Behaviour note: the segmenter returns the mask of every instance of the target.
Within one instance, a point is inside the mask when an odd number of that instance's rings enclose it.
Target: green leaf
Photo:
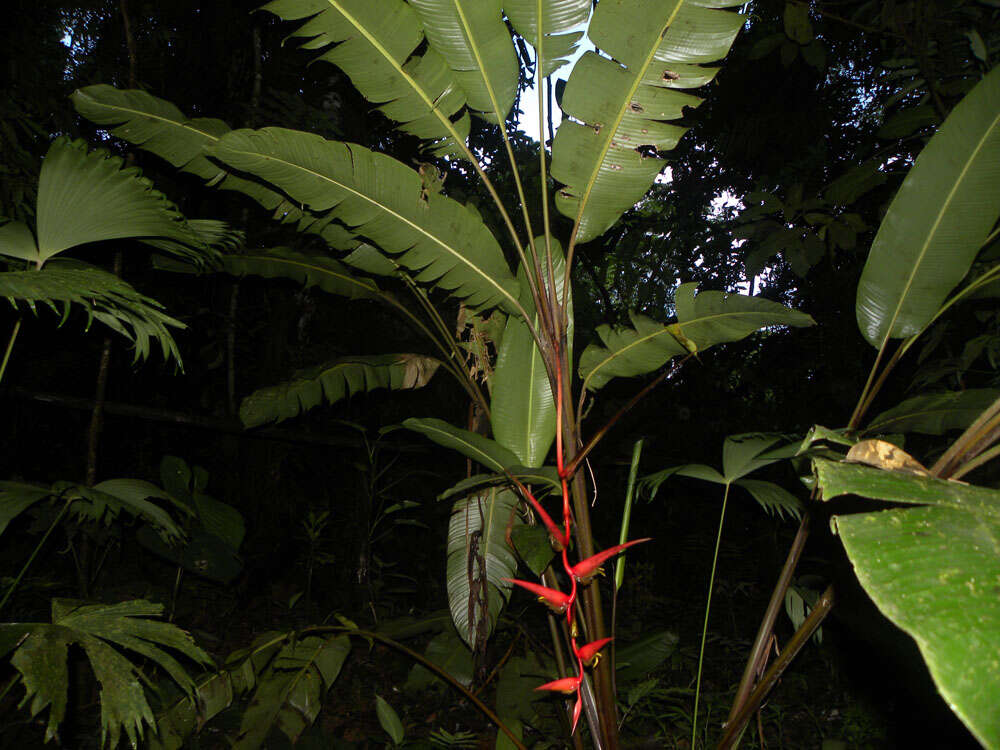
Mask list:
[[[245,535],[245,522],[241,513],[231,505],[215,499],[197,490],[193,495],[198,511],[199,518],[206,531],[222,540],[234,554],[238,552]]]
[[[493,472],[502,473],[507,469],[518,466],[520,462],[514,453],[499,443],[476,433],[455,427],[437,418],[409,418],[402,423],[405,428],[419,432],[438,444],[455,450],[463,455],[476,461]]]
[[[496,241],[480,218],[457,202],[438,193],[425,193],[419,173],[394,159],[353,144],[328,141],[312,134],[277,128],[267,128],[259,131],[237,130],[221,138],[209,153],[234,168],[258,176],[316,212],[327,212],[389,253],[399,255],[399,263],[419,273],[416,281],[430,282],[462,299],[473,309],[502,304],[510,310],[517,310],[517,284]]]
[[[480,489],[485,486],[510,485],[510,479],[507,475],[508,472],[526,485],[541,485],[544,490],[561,491],[561,485],[556,467],[552,466],[536,468],[525,467],[518,465],[511,465],[506,467],[506,473],[486,474],[476,474],[462,480],[438,495],[437,500],[449,499],[457,495],[465,495],[475,489]]]
[[[431,48],[439,52],[453,72],[459,87],[466,94],[468,105],[474,113],[493,124],[502,124],[510,111],[517,89],[519,74],[519,65],[512,40],[501,13],[501,0],[477,0],[473,2],[457,2],[453,0],[410,0],[410,4],[422,21],[427,40]]]
[[[555,437],[555,406],[548,375],[541,355],[526,323],[520,316],[509,316],[499,345],[495,367],[491,380],[491,423],[495,440],[515,453],[522,464],[529,467],[537,467],[543,464]],[[554,238],[550,239],[557,299],[562,299],[565,259],[560,245]],[[531,317],[532,325],[537,328],[541,324],[529,293],[524,266],[519,269],[518,280],[522,291],[521,302]],[[569,316],[567,339],[571,348],[573,328],[572,298],[567,300]],[[536,238],[536,247],[544,253],[545,238]]]
[[[460,638],[449,615],[443,630],[432,638],[424,651],[424,657],[465,686],[472,685],[474,668],[472,652]],[[403,689],[410,691],[418,691],[428,687],[445,686],[438,676],[419,663],[413,665]]]
[[[1000,492],[953,482],[815,458],[814,465],[825,501],[845,493],[915,506],[833,517],[832,524],[841,538],[861,584],[883,613],[916,640],[933,678],[946,702],[985,747],[1000,748],[1000,647],[1000,597],[997,589],[1000,573]]]
[[[887,139],[902,138],[910,135],[917,131],[927,127],[939,125],[940,117],[934,105],[929,103],[908,107],[898,111],[888,117],[876,133],[879,138]]]
[[[0,536],[4,532],[11,521],[34,504],[51,496],[53,491],[49,488],[19,482],[0,481]]]
[[[0,225],[0,256],[4,256],[21,259],[36,264],[41,260],[34,236],[27,225],[19,221],[8,221]]]
[[[589,18],[592,4],[589,0],[505,0],[503,8],[515,31],[538,52],[538,33],[540,28],[543,35],[541,55],[542,61],[542,77],[549,76],[565,64],[575,51],[582,33],[571,31],[584,25]]]
[[[262,673],[257,678],[257,685],[250,704],[243,716],[240,732],[233,746],[239,750],[255,750],[263,745],[269,733],[275,728],[280,729],[293,745],[305,730],[314,723],[322,707],[325,694],[336,680],[350,649],[350,642],[346,635],[324,637],[312,636],[287,641]]]
[[[134,361],[144,360],[149,357],[152,340],[158,342],[165,359],[173,358],[180,365],[180,353],[169,329],[173,328],[184,329],[184,324],[164,313],[161,304],[139,293],[130,285],[116,276],[100,269],[82,264],[70,265],[60,261],[51,263],[40,271],[16,271],[0,273],[0,297],[5,297],[13,304],[22,301],[35,313],[37,304],[44,304],[66,320],[72,305],[79,305],[88,315],[87,329],[94,318],[134,343]]]
[[[786,35],[792,40],[800,45],[807,45],[814,37],[813,29],[809,17],[809,4],[800,2],[794,1],[785,3],[784,18],[784,27]]]
[[[377,104],[386,116],[401,124],[400,130],[431,141],[431,147],[437,155],[461,155],[470,127],[465,95],[454,72],[435,48],[415,54],[424,41],[424,30],[412,6],[400,0],[381,0],[377,3],[359,0],[275,0],[262,8],[286,20],[309,19],[291,35],[307,39],[302,46],[308,49],[322,49],[334,44],[317,58],[340,67],[366,99]]]
[[[714,291],[702,292],[695,297],[696,283],[686,283],[679,286],[675,295],[678,323],[663,325],[637,314],[632,314],[633,329],[599,326],[597,332],[604,345],[591,344],[583,351],[579,366],[584,389],[598,390],[616,376],[633,377],[658,369],[675,356],[702,351],[716,344],[740,340],[756,330],[769,326],[783,325],[800,327],[815,324],[810,316],[765,299],[740,295],[728,295]]]
[[[149,502],[149,498],[165,500],[175,507],[180,507],[169,494],[152,484],[139,480],[128,478],[106,480],[93,486],[93,490],[103,493],[116,499],[120,504],[120,509],[114,509],[115,514],[123,510],[133,516],[149,523],[168,541],[183,538],[184,533],[175,520],[159,505]]]
[[[153,717],[140,681],[149,682],[140,667],[115,647],[131,651],[163,668],[183,690],[190,692],[194,685],[184,669],[164,648],[176,651],[201,664],[212,664],[211,658],[195,644],[188,634],[171,624],[149,619],[161,615],[163,606],[142,600],[133,600],[114,605],[88,605],[57,599],[53,601],[52,624],[32,623],[26,638],[20,642],[10,661],[20,674],[26,691],[24,702],[29,702],[32,717],[50,706],[46,740],[54,737],[65,714],[69,684],[67,661],[68,649],[72,644],[81,647],[100,686],[102,745],[116,746],[123,729],[133,746],[142,738],[145,724],[153,725]],[[3,624],[0,631],[23,630],[25,626]]]
[[[920,332],[938,311],[945,298],[966,275],[975,257],[1000,214],[1000,68],[986,75],[966,97],[962,99],[918,157],[889,208],[876,237],[858,285],[856,309],[859,328],[867,341],[879,349],[888,338],[905,338]]]
[[[513,585],[501,579],[516,577],[517,559],[505,539],[508,525],[522,523],[517,512],[519,501],[512,491],[493,488],[485,492],[462,499],[454,504],[448,532],[446,581],[451,615],[459,634],[471,649],[481,637],[485,640],[492,633],[499,615],[509,596]]]
[[[378,695],[376,695],[376,715],[381,726],[391,738],[394,745],[398,745],[402,743],[404,736],[404,729],[401,720],[391,705]]]
[[[887,174],[881,170],[882,163],[881,159],[873,159],[849,169],[830,183],[825,189],[823,194],[827,201],[837,206],[848,206],[873,189],[883,184],[887,178]]]
[[[89,152],[85,143],[62,137],[55,140],[44,158],[38,183],[37,225],[38,259],[43,261],[71,247],[97,241],[138,237],[161,237],[196,247],[204,247],[201,237],[189,225],[173,204],[133,167],[123,168],[124,160],[100,150]]]
[[[526,565],[538,578],[549,565],[555,555],[548,530],[542,525],[529,526],[525,524],[518,524],[511,529],[511,538],[519,555]]]
[[[633,643],[619,647],[616,652],[616,667],[618,684],[630,682],[641,679],[658,667],[676,651],[679,640],[678,635],[670,631],[659,631],[648,635]]]
[[[680,119],[685,107],[697,107],[701,100],[677,89],[700,87],[711,80],[718,68],[703,67],[703,63],[715,63],[726,55],[745,18],[741,15],[681,0],[625,0],[597,4],[587,35],[603,54],[588,51],[574,66],[561,101],[565,116],[553,143],[552,177],[566,185],[556,195],[557,210],[575,221],[575,242],[586,242],[602,235],[624,211],[640,200],[666,162],[648,152],[662,152],[672,149],[686,129],[664,121]],[[736,5],[740,2],[723,0],[712,5]]]
[[[173,104],[140,90],[119,90],[104,83],[79,89],[70,97],[80,115],[99,125],[114,126],[111,133],[164,159],[175,167],[199,177],[220,189],[238,191],[252,198],[282,221],[294,222],[304,219],[304,212],[275,191],[259,183],[230,174],[206,157],[205,150],[232,128],[219,119],[201,118],[189,119]]]
[[[803,507],[801,501],[795,496],[777,484],[768,481],[752,479],[741,479],[734,482],[734,485],[742,487],[750,493],[764,511],[771,515],[775,515],[784,520],[786,513],[790,518],[801,519]]]
[[[949,430],[965,429],[988,407],[1000,396],[1000,389],[970,389],[963,391],[927,394],[909,399],[875,417],[864,432],[870,434],[893,432],[916,432],[940,436]]]
[[[344,297],[348,299],[379,299],[383,294],[373,280],[357,277],[341,263],[323,254],[299,252],[283,246],[264,250],[256,250],[245,253],[223,255],[220,260],[221,267],[228,273],[239,276],[253,275],[268,278],[286,279],[302,284],[306,289],[315,287],[326,293]]]
[[[257,390],[242,401],[240,408],[240,419],[247,429],[267,423],[292,418],[325,402],[331,404],[356,393],[382,388],[394,390],[420,388],[427,384],[441,363],[437,359],[416,354],[391,354],[341,358],[326,364],[298,372],[290,381]]]

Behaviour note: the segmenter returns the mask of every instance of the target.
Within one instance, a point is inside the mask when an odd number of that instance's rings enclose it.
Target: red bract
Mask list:
[[[556,551],[560,551],[568,544],[568,540],[563,530],[559,528],[538,501],[525,488],[524,493],[526,498],[532,506],[541,519],[546,529],[548,530],[553,547]]]
[[[547,691],[560,692],[568,695],[574,693],[578,690],[581,680],[579,676],[572,676],[558,679],[535,688],[536,691]]]
[[[651,538],[642,538],[609,548],[579,562],[570,569],[571,574],[581,583],[585,584],[590,582],[600,569],[600,565],[608,559],[621,552],[630,546],[647,541],[651,540]]]
[[[558,614],[565,613],[571,602],[571,597],[560,591],[522,580],[505,578],[503,580],[514,584],[520,586],[537,595],[542,602],[551,609]]]
[[[606,637],[590,643],[586,644],[578,649],[578,656],[585,665],[592,666],[596,663],[598,656],[598,652],[614,638]]]

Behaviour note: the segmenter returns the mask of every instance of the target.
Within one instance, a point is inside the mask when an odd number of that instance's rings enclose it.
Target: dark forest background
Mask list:
[[[457,425],[468,420],[468,400],[451,379],[436,376],[423,390],[365,392],[279,424],[243,431],[237,416],[241,399],[305,366],[346,354],[423,350],[422,340],[377,302],[351,302],[287,282],[222,274],[173,273],[152,267],[149,252],[97,245],[75,255],[109,269],[118,249],[122,276],[188,326],[176,334],[185,370],[157,356],[136,365],[125,341],[76,311],[61,326],[47,309],[26,317],[0,391],[0,478],[48,483],[130,477],[158,482],[165,455],[205,469],[208,494],[237,508],[246,524],[238,574],[225,584],[188,574],[178,585],[177,568],[134,541],[129,525],[48,543],[4,617],[47,621],[50,597],[82,595],[108,602],[140,597],[169,604],[173,620],[218,655],[244,647],[259,633],[322,622],[337,612],[371,628],[446,611],[445,548],[450,504],[434,499],[466,472],[466,461],[404,430],[384,431],[411,416],[435,416]],[[996,38],[997,3],[953,0],[811,3],[808,37],[791,37],[785,1],[755,0],[746,6],[749,20],[669,163],[670,177],[598,240],[579,248],[573,279],[579,351],[598,325],[627,323],[630,309],[662,322],[670,319],[676,280],[698,282],[701,289],[758,294],[812,315],[815,327],[767,330],[700,355],[619,422],[590,463],[597,482],[594,523],[601,546],[615,544],[633,444],[644,438],[640,475],[687,462],[718,465],[725,436],[756,431],[801,436],[815,424],[839,427],[849,418],[876,354],[856,330],[854,292],[876,228],[903,175],[932,131],[969,88],[970,73],[987,69],[997,50],[981,59],[975,41]],[[353,89],[346,76],[285,39],[291,28],[247,2],[9,0],[0,29],[0,216],[30,219],[40,162],[54,137],[65,134],[126,155],[189,217],[222,219],[244,232],[248,248],[292,244],[295,235],[236,193],[216,191],[149,154],[132,149],[76,114],[68,98],[75,89],[97,83],[143,88],[196,116],[219,117],[234,127],[280,125],[362,144],[414,165],[426,160],[416,139],[401,134]],[[963,747],[976,745],[938,695],[912,640],[882,617],[858,584],[821,508],[796,578],[803,589],[838,588],[835,610],[771,695],[743,746],[806,747]],[[677,646],[654,674],[657,682],[629,708],[622,735],[635,747],[688,747],[694,674],[721,496],[715,486],[677,477],[633,509],[632,534],[656,539],[631,553],[616,619],[620,642],[665,629],[677,634]],[[699,717],[707,742],[717,736],[756,627],[796,529],[796,520],[771,514],[734,490],[722,536]],[[389,696],[414,739],[440,731],[483,737],[488,725],[466,704],[445,691],[403,690],[412,662],[378,645],[356,649],[317,724],[328,746],[379,746],[385,741],[370,694]],[[954,310],[920,353],[899,364],[871,413],[927,390],[995,386],[996,306],[987,300]],[[0,747],[32,747],[42,742],[41,722],[16,709],[20,689],[0,698]],[[3,537],[0,572],[8,582],[38,542],[38,521],[21,519]],[[97,747],[96,707],[86,692],[71,708],[61,747]],[[499,664],[516,627],[543,634],[543,615],[517,594],[507,611],[513,620],[488,653]],[[587,416],[591,429],[616,412],[645,381],[619,378],[601,391]],[[497,185],[508,186],[498,129],[474,119],[471,141],[492,165]],[[874,157],[885,167],[870,186],[835,200],[828,189],[839,176]],[[446,193],[485,203],[483,190],[452,164],[444,163]],[[804,500],[808,494],[786,461],[760,473]],[[405,501],[414,506],[373,531],[373,507]],[[975,356],[964,348],[971,329],[991,336]],[[520,155],[537,154],[538,142],[521,134],[514,141]],[[779,648],[795,628],[783,613],[776,630]],[[911,452],[933,451],[936,443],[916,435]],[[0,317],[4,337],[19,314],[10,307]],[[895,117],[918,103],[924,120]],[[206,729],[199,747],[224,746]],[[453,326],[458,303],[440,299]],[[421,652],[430,636],[420,634],[407,643]],[[97,389],[104,355],[107,383]]]

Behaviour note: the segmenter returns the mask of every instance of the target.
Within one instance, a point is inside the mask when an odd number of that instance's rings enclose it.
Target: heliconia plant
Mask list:
[[[292,279],[347,298],[379,300],[407,319],[437,349],[441,367],[460,383],[483,421],[467,430],[430,418],[405,420],[404,426],[464,455],[489,472],[459,482],[448,532],[447,582],[450,610],[459,634],[476,655],[485,655],[485,645],[515,584],[530,590],[566,619],[568,649],[557,643],[568,672],[543,687],[577,694],[571,726],[577,727],[583,701],[595,701],[586,714],[594,742],[611,749],[619,745],[612,659],[595,659],[610,638],[594,576],[602,563],[642,539],[601,551],[595,548],[583,462],[625,409],[585,436],[585,403],[611,380],[662,371],[626,407],[672,376],[681,364],[716,344],[739,340],[765,327],[812,325],[811,317],[770,300],[676,285],[670,324],[633,314],[630,327],[599,326],[596,341],[575,355],[572,267],[579,245],[598,238],[648,192],[686,128],[679,120],[702,100],[688,92],[711,82],[746,18],[730,9],[742,0],[536,0],[274,0],[263,8],[284,20],[303,22],[291,35],[349,76],[356,89],[403,131],[419,138],[439,167],[478,176],[494,204],[478,209],[449,197],[434,163],[414,167],[362,146],[282,128],[232,130],[219,120],[189,118],[176,107],[145,92],[92,85],[73,94],[80,114],[218,187],[245,193],[283,223],[327,244],[332,255],[277,248],[222,258],[222,268],[233,273]],[[410,354],[372,364],[365,358],[338,361],[335,383],[322,367],[253,402],[252,425],[278,420],[374,387],[417,388],[428,379],[404,373]],[[575,57],[582,28],[595,47],[574,61],[560,103],[564,116],[550,147],[537,148],[541,221],[532,218],[521,169],[506,128],[520,81],[533,78],[543,124],[554,73]],[[547,585],[516,582],[517,557],[508,542],[512,531],[540,519],[569,581],[569,594]],[[517,195],[502,197],[494,184],[500,160],[484,161],[469,141],[472,117],[498,128]],[[429,287],[460,301],[462,326],[487,346],[474,347],[452,335],[455,328],[430,302]],[[381,288],[383,277],[401,281],[415,298],[409,306]],[[543,486],[555,491],[561,511],[549,514],[535,496]],[[566,237],[557,236],[551,215],[557,210],[573,224]],[[580,690],[592,662],[594,691]],[[482,212],[489,211],[502,232],[495,235]],[[531,46],[535,60],[526,62],[516,51]],[[554,442],[555,467],[545,466]],[[589,643],[576,643],[581,630]]]

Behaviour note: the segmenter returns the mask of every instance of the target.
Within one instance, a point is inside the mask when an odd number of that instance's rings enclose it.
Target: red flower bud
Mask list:
[[[503,578],[503,580],[514,584],[520,586],[537,595],[540,601],[544,603],[551,609],[558,614],[565,613],[571,602],[571,600],[569,596],[560,591],[529,582],[516,579]]]
[[[569,695],[574,693],[578,690],[581,680],[580,676],[571,676],[558,679],[535,688],[536,691],[547,691],[560,692]]]
[[[631,546],[640,543],[651,540],[651,538],[642,538],[609,548],[579,562],[571,568],[571,573],[579,582],[584,584],[589,583],[600,570],[600,565],[608,559],[616,555]]]
[[[599,657],[598,652],[614,638],[606,637],[579,647],[577,654],[583,663],[587,666],[593,666],[597,661]]]

